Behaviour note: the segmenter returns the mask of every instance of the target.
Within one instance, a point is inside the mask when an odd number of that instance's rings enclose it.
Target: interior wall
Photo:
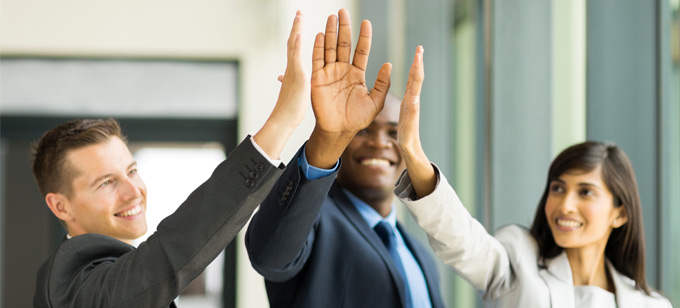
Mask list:
[[[324,30],[326,17],[344,7],[352,12],[354,29],[357,37],[359,12],[355,12],[355,0],[312,1],[308,0],[258,0],[252,1],[208,0],[198,3],[176,0],[95,2],[84,0],[69,0],[54,2],[35,0],[3,0],[0,5],[0,56],[26,56],[30,55],[76,57],[179,59],[205,59],[236,60],[239,64],[238,107],[239,137],[254,133],[266,120],[276,101],[280,84],[276,78],[285,72],[286,43],[296,10],[301,9],[305,15],[303,38],[303,55],[308,73],[311,69],[311,53],[315,34]],[[281,158],[287,161],[307,138],[315,122],[310,107],[302,125],[292,137]]]
[[[45,57],[119,59],[140,59],[221,61],[232,60],[237,63],[238,139],[254,133],[265,122],[276,101],[280,84],[276,78],[285,71],[286,43],[296,10],[301,9],[305,15],[303,34],[303,55],[307,73],[311,72],[311,57],[314,35],[324,30],[326,19],[329,14],[336,14],[340,8],[348,8],[352,14],[355,40],[358,35],[359,14],[356,10],[355,0],[312,1],[308,0],[257,0],[251,1],[209,0],[198,3],[176,0],[94,2],[83,0],[68,0],[56,2],[47,2],[36,0],[2,0],[0,6],[0,57]],[[245,251],[242,234],[237,237],[238,305],[242,307],[267,307],[263,280],[251,267]],[[309,135],[314,124],[313,112],[309,107],[305,119],[288,143],[281,158],[287,162]],[[151,107],[150,113],[162,113],[164,106]],[[134,116],[134,109],[115,116]],[[26,182],[25,186],[34,190],[35,184]],[[33,112],[43,115],[44,110],[38,108]],[[95,110],[102,110],[97,106],[87,106]],[[5,102],[0,102],[2,110],[6,107]]]

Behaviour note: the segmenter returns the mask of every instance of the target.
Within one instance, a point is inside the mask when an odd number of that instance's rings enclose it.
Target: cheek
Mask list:
[[[106,205],[110,203],[110,201],[105,199],[100,198],[96,198],[96,196],[90,196],[87,198],[79,198],[76,202],[72,203],[72,212],[75,218],[81,223],[90,221],[94,222],[97,221],[102,217],[107,217],[109,213],[107,208],[101,205]]]
[[[544,209],[545,214],[547,219],[550,220],[551,213],[553,213],[556,208],[556,203],[554,199],[554,198],[549,197],[545,199],[547,200],[546,201]]]
[[[590,225],[599,227],[606,226],[612,213],[612,209],[603,207],[599,204],[589,204],[585,206],[581,209],[582,214]]]
[[[147,190],[146,186],[141,177],[138,177],[136,185],[139,189],[142,195],[146,198]]]

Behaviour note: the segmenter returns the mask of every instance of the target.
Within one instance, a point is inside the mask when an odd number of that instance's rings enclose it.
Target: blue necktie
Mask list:
[[[381,239],[383,243],[386,247],[393,261],[395,266],[399,272],[404,282],[404,288],[405,296],[406,300],[405,307],[411,307],[411,296],[407,278],[401,259],[397,251],[396,242],[396,238],[394,233],[392,229],[387,222],[381,220],[374,228],[374,229]]]

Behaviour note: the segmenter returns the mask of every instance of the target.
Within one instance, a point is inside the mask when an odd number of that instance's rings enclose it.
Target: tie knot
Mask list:
[[[380,221],[374,228],[375,231],[379,236],[383,242],[387,247],[393,246],[395,243],[394,235],[393,231],[391,227],[388,223],[384,221]]]

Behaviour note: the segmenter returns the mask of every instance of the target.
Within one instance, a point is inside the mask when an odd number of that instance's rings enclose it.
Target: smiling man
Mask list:
[[[257,206],[267,196],[283,170],[278,158],[289,137],[300,123],[309,104],[310,83],[301,61],[301,40],[302,14],[297,12],[288,42],[288,63],[276,104],[267,121],[254,136],[245,138],[215,170],[205,182],[193,191],[175,212],[160,222],[155,233],[136,248],[129,243],[146,232],[146,188],[137,170],[136,163],[128,148],[118,123],[111,119],[74,120],[58,126],[45,133],[35,147],[33,171],[39,189],[52,213],[61,221],[69,234],[38,270],[33,307],[175,307],[174,298],[220,254],[245,224]]]
[[[220,253],[239,231],[282,172],[270,157],[277,157],[281,147],[272,148],[271,143],[263,141],[269,138],[288,138],[283,134],[267,137],[267,125],[253,137],[246,138],[214,172],[210,178],[193,192],[174,214],[163,220],[154,234],[136,249],[129,244],[147,231],[146,214],[146,187],[137,171],[137,165],[125,142],[118,123],[112,119],[73,120],[53,128],[42,137],[35,149],[33,172],[48,207],[67,230],[67,237],[38,271],[33,307],[175,307],[173,301],[190,282]],[[245,179],[238,174],[257,169],[258,177]]]
[[[265,279],[270,307],[442,307],[436,266],[425,249],[410,236],[396,220],[395,208],[392,204],[394,184],[405,166],[397,142],[397,123],[399,116],[400,100],[387,95],[391,66],[387,63],[382,66],[373,90],[369,92],[365,85],[365,73],[371,38],[371,23],[362,21],[353,61],[350,65],[351,34],[349,13],[341,9],[338,16],[332,15],[328,18],[325,34],[318,34],[314,43],[311,91],[312,103],[317,122],[309,140],[292,160],[250,223],[246,236],[246,245],[252,265]]]
[[[271,307],[443,307],[436,267],[429,254],[396,220],[396,211],[393,201],[394,184],[405,167],[397,143],[397,124],[400,102],[397,98],[388,95],[384,108],[368,127],[358,132],[345,148],[339,163],[332,170],[320,170],[307,162],[304,155],[296,161],[292,161],[250,223],[246,236],[246,244],[253,267],[264,276]],[[311,139],[305,154],[310,154]],[[336,171],[338,179],[332,181]],[[391,239],[384,237],[384,230]],[[329,142],[326,147],[334,146]]]

